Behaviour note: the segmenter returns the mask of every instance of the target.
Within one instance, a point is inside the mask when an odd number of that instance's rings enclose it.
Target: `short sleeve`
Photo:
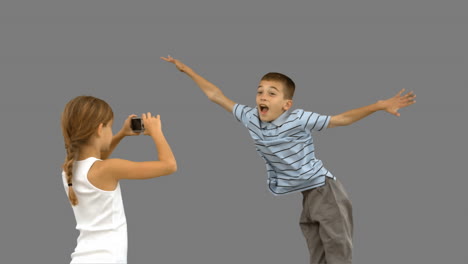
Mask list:
[[[254,108],[239,104],[236,104],[233,108],[233,114],[237,121],[241,122],[244,126],[248,127],[249,123],[250,120],[255,117],[257,111]]]
[[[303,112],[298,115],[300,115],[300,119],[299,120],[303,125],[305,130],[314,131],[321,131],[327,127],[329,123],[331,116],[318,114],[318,113],[303,111]]]

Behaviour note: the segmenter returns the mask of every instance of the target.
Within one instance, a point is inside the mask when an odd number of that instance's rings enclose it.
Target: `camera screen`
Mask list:
[[[132,130],[142,130],[141,119],[137,118],[139,119],[131,119],[131,126]]]

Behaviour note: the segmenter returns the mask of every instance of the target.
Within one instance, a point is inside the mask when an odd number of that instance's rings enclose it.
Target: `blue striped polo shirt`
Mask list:
[[[280,195],[315,188],[324,185],[326,177],[334,178],[330,171],[325,168],[321,160],[315,158],[315,150],[312,135],[312,131],[320,131],[326,128],[330,120],[331,116],[316,114],[318,113],[308,112],[301,109],[289,110],[285,112],[275,120],[270,122],[264,122],[259,119],[258,113],[258,109],[239,104],[236,104],[233,109],[233,113],[236,119],[248,128],[250,135],[255,142],[256,150],[265,161],[267,170],[267,181],[270,191],[275,195]]]

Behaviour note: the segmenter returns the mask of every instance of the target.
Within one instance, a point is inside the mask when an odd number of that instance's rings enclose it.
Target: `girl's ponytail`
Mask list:
[[[70,202],[74,206],[78,204],[78,199],[72,185],[73,173],[73,163],[78,158],[78,154],[82,146],[87,143],[97,130],[100,124],[106,124],[113,120],[113,112],[109,105],[103,100],[90,96],[78,96],[67,103],[61,117],[61,125],[65,143],[66,153],[66,157],[62,167],[66,175],[66,179],[68,184],[68,194]]]
[[[63,170],[65,171],[67,183],[68,183],[68,193],[69,199],[72,205],[74,206],[78,204],[78,200],[73,188],[72,183],[73,173],[72,175],[73,168],[73,164],[76,157],[76,153],[77,151],[76,147],[72,144],[68,145],[70,146],[66,146],[67,154],[67,156],[63,165]]]

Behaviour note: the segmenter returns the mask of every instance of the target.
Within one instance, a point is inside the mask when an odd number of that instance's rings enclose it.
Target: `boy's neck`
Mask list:
[[[278,126],[282,124],[286,120],[287,116],[290,112],[290,109],[286,110],[284,110],[280,115],[270,122],[273,124]]]

